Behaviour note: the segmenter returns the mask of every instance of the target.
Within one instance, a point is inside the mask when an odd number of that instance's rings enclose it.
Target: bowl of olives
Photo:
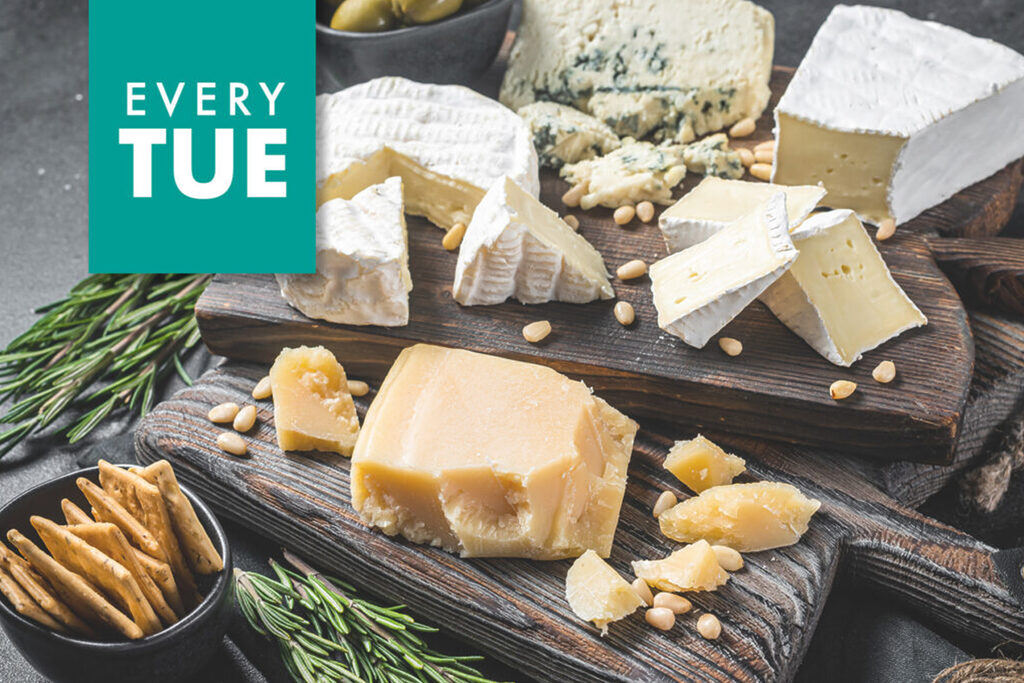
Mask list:
[[[400,76],[421,82],[447,84],[471,82],[491,66],[505,38],[515,0],[317,0],[317,51],[318,69],[344,87],[382,76]]]

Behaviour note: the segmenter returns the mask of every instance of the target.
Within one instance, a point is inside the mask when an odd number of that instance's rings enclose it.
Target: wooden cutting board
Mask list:
[[[282,453],[276,445],[271,402],[259,402],[259,423],[247,436],[250,456],[238,459],[219,450],[214,441],[221,428],[205,419],[209,407],[222,402],[253,403],[249,392],[268,367],[230,362],[160,405],[142,421],[136,433],[137,456],[145,464],[166,457],[180,477],[220,513],[259,531],[309,560],[388,600],[409,604],[415,612],[540,681],[785,681],[791,679],[804,655],[837,572],[842,571],[923,616],[984,646],[1024,640],[1022,551],[999,551],[897,504],[868,483],[843,460],[828,457],[811,448],[774,446],[755,439],[710,436],[748,460],[749,478],[789,482],[823,503],[802,540],[793,547],[745,555],[746,565],[715,593],[692,594],[695,612],[680,617],[675,628],[664,634],[646,625],[639,613],[615,624],[606,638],[571,613],[564,598],[564,580],[570,561],[544,562],[510,559],[462,559],[435,548],[414,545],[363,527],[350,506],[348,459],[328,454]],[[661,464],[672,440],[693,435],[684,429],[664,431],[644,427],[638,435],[611,562],[622,575],[631,577],[630,560],[662,557],[678,546],[662,537],[650,511],[660,492],[668,487],[684,498],[684,491]],[[695,631],[696,616],[706,611],[716,614],[724,624],[721,638],[704,641]],[[373,395],[356,400],[362,414]]]

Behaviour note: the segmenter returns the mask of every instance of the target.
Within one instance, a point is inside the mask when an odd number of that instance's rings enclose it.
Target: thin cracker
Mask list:
[[[0,567],[0,594],[4,595],[18,613],[49,629],[61,632],[65,631],[64,627],[56,621],[35,602],[22,588],[8,572]]]
[[[166,557],[184,599],[190,607],[197,605],[201,600],[194,577],[186,562],[174,532],[167,508],[158,488],[135,474],[135,490],[142,512],[144,525],[156,538],[166,553]]]
[[[135,476],[129,472],[113,465],[106,460],[100,459],[98,465],[100,486],[134,517],[140,519],[141,509],[135,493],[134,480]]]
[[[161,590],[168,604],[179,617],[184,617],[187,612],[172,572],[170,567],[167,563],[153,558],[134,547],[132,548],[138,562]]]
[[[73,502],[66,498],[61,500],[61,506],[66,522],[70,525],[95,523],[95,520],[91,517],[81,508]]]
[[[47,581],[35,571],[27,561],[8,549],[4,544],[0,542],[0,567],[9,573],[25,592],[29,594],[38,605],[68,630],[84,636],[95,636],[95,631],[75,614],[55,593]]]
[[[153,557],[167,562],[167,557],[156,538],[148,531],[146,527],[135,518],[103,489],[88,479],[81,477],[76,480],[76,484],[86,497],[93,508],[96,521],[112,523],[119,527],[135,546]]]

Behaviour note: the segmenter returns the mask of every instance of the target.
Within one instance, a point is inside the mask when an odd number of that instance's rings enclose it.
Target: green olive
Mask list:
[[[362,32],[374,32],[385,31],[395,27],[398,19],[392,9],[391,0],[343,0],[335,12],[330,23],[331,28],[338,30]]]
[[[393,7],[396,13],[408,23],[417,24],[423,24],[437,21],[458,12],[462,5],[463,0],[392,0]]]

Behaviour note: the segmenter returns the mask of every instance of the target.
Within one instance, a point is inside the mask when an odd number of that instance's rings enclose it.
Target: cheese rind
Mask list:
[[[352,505],[364,521],[390,535],[401,534],[413,542],[439,546],[467,557],[496,556],[556,559],[577,556],[590,548],[602,556],[609,555],[625,488],[626,473],[637,425],[591,393],[587,387],[545,367],[461,350],[419,344],[403,350],[388,374],[366,416],[352,462]]]
[[[601,630],[602,636],[608,632],[607,625],[631,614],[644,603],[634,589],[606,562],[592,550],[587,550],[571,565],[566,577],[566,597],[571,609],[580,618],[594,623]]]
[[[652,291],[660,328],[680,338],[689,345],[700,348],[786,271],[798,255],[789,236],[784,194],[778,193],[757,209],[701,243],[660,260],[650,267]]]
[[[620,146],[620,139],[607,124],[572,107],[552,102],[535,102],[519,109],[517,113],[525,120],[531,130],[540,165],[557,170],[567,163],[573,163],[609,153]]]
[[[729,576],[720,565],[715,552],[707,541],[699,540],[678,550],[661,560],[632,562],[635,575],[650,585],[661,590],[675,592],[704,591],[713,591],[728,581]]]
[[[867,352],[907,330],[927,324],[927,319],[895,281],[873,241],[851,210],[838,210],[811,216],[791,235],[800,254],[790,269],[761,295],[761,299],[783,323],[829,361],[841,366],[850,366]]]
[[[714,443],[702,435],[697,435],[693,440],[676,442],[666,457],[664,467],[668,470],[690,489],[697,493],[713,487],[731,483],[734,478],[745,471],[745,461],[740,457],[727,453]]]
[[[608,273],[600,253],[551,210],[521,188],[509,177],[494,185],[479,204],[460,246],[453,287],[453,298],[462,305],[494,305],[514,297],[526,305],[554,301],[581,303],[615,296]]]
[[[914,19],[898,11],[870,6],[836,6],[820,29],[776,109],[776,145],[772,181],[783,184],[825,183],[831,205],[855,210],[862,217],[875,223],[890,217],[901,224],[1024,155],[1024,57],[1009,48],[941,24]]]
[[[580,207],[585,210],[600,205],[613,208],[646,200],[662,204],[671,204],[672,188],[679,184],[685,176],[684,145],[664,145],[656,146],[648,142],[640,142],[627,138],[619,148],[604,156],[563,166],[560,172],[561,176],[574,185],[582,183],[586,184],[587,190],[580,200]]]

